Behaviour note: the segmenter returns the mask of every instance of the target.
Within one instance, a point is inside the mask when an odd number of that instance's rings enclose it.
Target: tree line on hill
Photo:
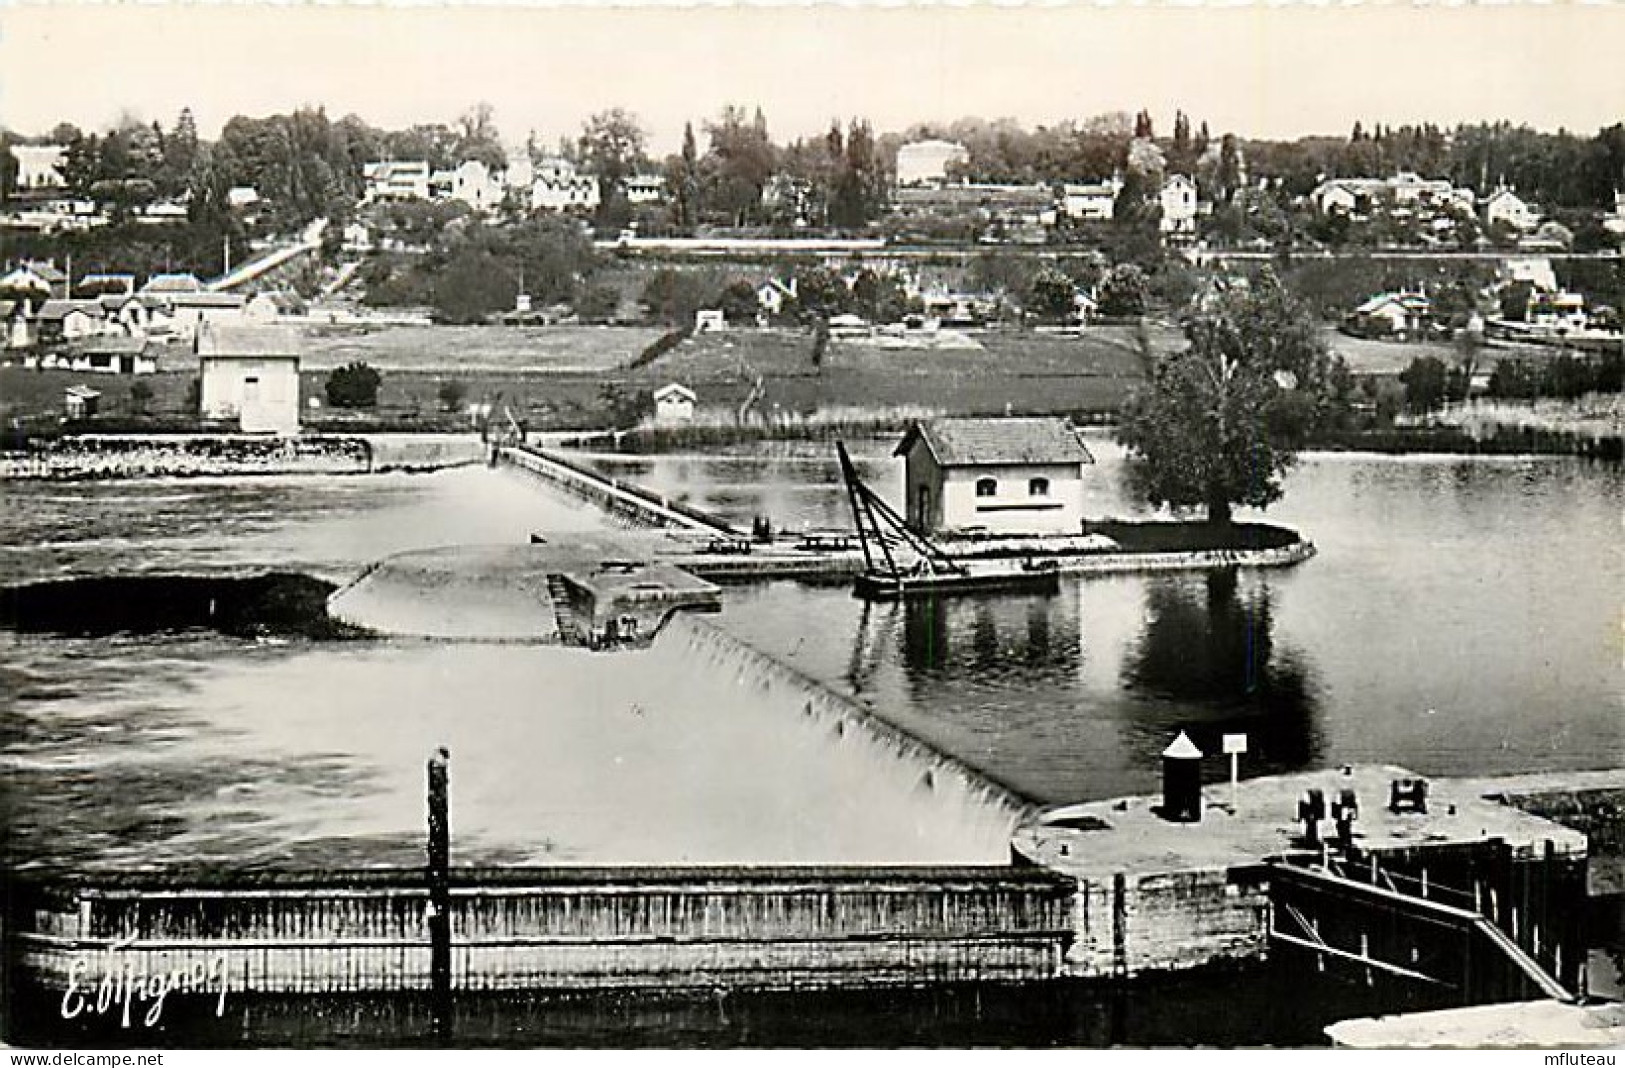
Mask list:
[[[1052,185],[1103,179],[1137,169],[1131,156],[1137,145],[1156,145],[1166,170],[1199,178],[1216,200],[1225,200],[1246,178],[1300,196],[1328,177],[1384,177],[1404,169],[1481,190],[1504,182],[1548,209],[1606,209],[1625,182],[1625,124],[1616,123],[1587,138],[1566,130],[1548,133],[1504,122],[1440,126],[1355,123],[1348,136],[1269,140],[1210,133],[1208,125],[1176,111],[1170,134],[1159,135],[1151,113],[1116,112],[1029,129],[1013,119],[964,118],[950,123],[916,124],[899,133],[877,134],[866,119],[836,122],[823,135],[775,143],[762,110],[730,105],[709,121],[686,123],[680,151],[658,161],[648,155],[648,132],[634,114],[613,108],[588,117],[578,135],[548,149],[531,133],[525,149],[533,161],[563,154],[600,181],[600,212],[623,212],[616,195],[632,175],[657,168],[668,182],[673,225],[765,225],[777,217],[821,227],[860,228],[883,212],[898,147],[910,141],[941,137],[964,145],[968,158],[951,175],[979,182]],[[354,204],[362,192],[361,164],[376,159],[421,159],[437,170],[474,158],[500,170],[507,159],[490,104],[468,107],[453,124],[417,124],[397,131],[373,127],[355,114],[332,120],[320,106],[261,117],[234,116],[213,142],[200,138],[189,108],[169,128],[127,116],[100,134],[63,122],[39,140],[67,146],[65,177],[70,192],[121,209],[188,192],[205,214],[234,186],[253,186],[289,225],[333,214],[335,202]],[[0,199],[11,194],[16,162],[0,152]],[[3,131],[4,144],[28,140]]]

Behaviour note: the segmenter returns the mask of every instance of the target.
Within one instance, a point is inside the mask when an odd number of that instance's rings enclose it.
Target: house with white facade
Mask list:
[[[1318,213],[1325,215],[1338,214],[1348,215],[1363,214],[1369,207],[1370,194],[1361,183],[1351,180],[1329,180],[1321,183],[1308,195]]]
[[[1472,211],[1477,197],[1471,189],[1456,187],[1447,179],[1425,179],[1415,172],[1402,171],[1386,178],[1336,178],[1322,181],[1308,196],[1316,211],[1324,215],[1366,216],[1380,210],[1416,214],[1456,207]]]
[[[0,290],[14,293],[29,292],[37,294],[41,300],[68,297],[69,278],[66,272],[57,268],[53,264],[35,262],[21,264],[0,275]]]
[[[673,425],[692,421],[697,397],[694,391],[678,383],[669,383],[653,392],[655,424],[660,425]]]
[[[1564,291],[1547,293],[1532,294],[1528,312],[1529,321],[1535,325],[1553,333],[1560,334],[1584,331],[1589,325],[1584,296],[1579,293]]]
[[[42,304],[35,314],[34,323],[37,337],[43,343],[67,342],[100,335],[106,326],[106,314],[97,299],[52,299]]]
[[[1198,209],[1198,193],[1196,183],[1188,176],[1174,173],[1166,178],[1159,193],[1159,204],[1161,208],[1160,231],[1166,236],[1189,236],[1195,234]]]
[[[134,337],[142,337],[146,335],[151,317],[151,309],[148,303],[136,294],[104,294],[96,299],[102,308],[109,328],[116,328],[117,332]]]
[[[1122,187],[1122,181],[1115,177],[1103,182],[1063,185],[1061,193],[1061,211],[1066,217],[1078,221],[1110,221],[1113,217],[1116,201]]]
[[[1498,283],[1511,284],[1526,282],[1539,291],[1556,292],[1559,287],[1552,261],[1545,257],[1510,257],[1501,261],[1496,271]]]
[[[782,314],[786,305],[794,301],[796,297],[797,281],[792,277],[787,282],[776,278],[770,278],[759,285],[756,290],[758,305],[765,314],[776,317]]]
[[[961,144],[944,140],[932,139],[905,144],[898,148],[896,163],[896,183],[903,187],[940,184],[946,181],[949,167],[966,164],[969,158],[968,150]]]
[[[32,322],[32,307],[29,299],[15,300],[0,298],[0,349],[11,350],[24,349],[32,346],[34,338]]]
[[[71,420],[94,417],[98,413],[100,400],[102,393],[85,385],[75,385],[66,388],[64,392],[64,416]]]
[[[634,205],[660,202],[665,194],[665,179],[659,174],[638,174],[626,180],[625,191],[628,201]]]
[[[429,200],[431,169],[428,162],[423,160],[405,161],[376,161],[363,164],[363,177],[365,185],[365,199],[369,201],[418,200]]]
[[[66,159],[66,146],[54,144],[38,145],[27,145],[15,144],[10,146],[10,151],[17,164],[15,187],[21,190],[44,190],[59,189],[65,186],[62,167]]]
[[[181,224],[186,222],[189,216],[189,210],[186,203],[175,200],[161,200],[147,205],[137,213],[137,222],[150,225]]]
[[[1504,225],[1520,232],[1532,230],[1540,224],[1541,216],[1534,206],[1526,202],[1509,188],[1501,187],[1484,200],[1483,208],[1486,226]]]
[[[1425,332],[1431,317],[1431,302],[1424,294],[1409,292],[1389,292],[1373,296],[1355,309],[1346,322],[1349,332],[1360,336],[1385,337],[1401,339],[1418,337]]]
[[[467,205],[474,210],[484,212],[493,210],[500,205],[505,189],[501,173],[492,171],[487,164],[479,160],[466,160],[453,169],[435,172],[430,176],[429,191],[431,198],[438,200],[455,200]]]
[[[911,528],[923,534],[1076,534],[1082,530],[1084,468],[1094,460],[1073,426],[1063,417],[947,417],[914,422],[893,452],[904,459],[905,516]]]
[[[1528,233],[1519,240],[1520,250],[1562,252],[1572,248],[1574,240],[1573,232],[1566,226],[1554,220],[1547,220],[1538,224],[1532,233]]]
[[[258,326],[228,326],[205,322],[195,338],[195,350],[199,359],[201,379],[200,408],[205,419],[236,420],[242,433],[298,434],[300,413],[299,367],[301,347],[296,332],[289,328]]]
[[[140,375],[157,373],[157,356],[147,350],[147,343],[144,338],[132,336],[100,336],[79,342],[58,357],[57,366],[81,372],[117,375]]]
[[[535,168],[535,176],[531,186],[531,210],[541,211],[596,210],[600,201],[598,184],[595,177],[579,173],[570,161],[558,157],[539,162]]]

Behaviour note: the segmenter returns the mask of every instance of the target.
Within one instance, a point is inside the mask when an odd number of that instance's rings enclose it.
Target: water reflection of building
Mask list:
[[[1218,753],[1223,733],[1248,733],[1252,771],[1285,771],[1309,767],[1317,760],[1316,699],[1311,672],[1298,651],[1276,647],[1271,587],[1259,580],[1241,584],[1235,569],[1208,571],[1203,578],[1184,576],[1147,582],[1144,627],[1123,662],[1123,688],[1146,700],[1154,712],[1138,726],[1164,741],[1177,729],[1186,729],[1205,753]]]
[[[1079,654],[1079,621],[1075,599],[1042,595],[989,595],[971,597],[917,598],[904,602],[903,652],[910,677],[928,676],[937,681],[965,679],[982,683],[1009,675],[1034,684],[1072,683]]]

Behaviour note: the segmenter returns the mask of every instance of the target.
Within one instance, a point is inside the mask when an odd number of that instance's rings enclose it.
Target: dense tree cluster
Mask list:
[[[769,134],[766,119],[759,108],[747,116],[745,109],[730,105],[714,121],[703,124],[709,147],[700,155],[692,123],[686,125],[681,150],[665,160],[664,175],[671,198],[671,222],[682,231],[701,226],[859,229],[876,218],[885,207],[892,166],[866,121],[854,120],[844,129],[835,121],[824,136],[775,145]]]
[[[514,311],[518,294],[527,293],[535,307],[576,302],[587,295],[600,262],[586,235],[570,220],[543,216],[500,227],[468,215],[465,207],[432,234],[422,254],[409,256],[386,254],[369,259],[363,273],[369,303],[377,305],[424,305],[433,308],[441,322],[475,324],[499,312]]]
[[[1488,393],[1493,398],[1523,400],[1545,397],[1573,400],[1591,393],[1618,393],[1625,385],[1625,357],[1616,351],[1598,356],[1563,354],[1548,360],[1501,359],[1489,376]]]
[[[1281,497],[1281,479],[1311,434],[1334,426],[1347,412],[1353,383],[1346,367],[1329,353],[1315,317],[1267,271],[1250,281],[1211,288],[1185,325],[1186,348],[1153,357],[1148,381],[1134,392],[1123,409],[1118,434],[1132,457],[1131,473],[1140,492],[1149,503],[1180,509],[1205,508],[1210,522],[1228,523],[1234,505],[1264,508]]]

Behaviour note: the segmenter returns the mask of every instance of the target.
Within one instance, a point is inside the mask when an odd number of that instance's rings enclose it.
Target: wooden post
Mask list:
[[[1112,895],[1113,971],[1120,979],[1128,974],[1126,925],[1128,921],[1126,895],[1126,877],[1124,873],[1118,872],[1113,875]]]
[[[429,897],[427,920],[430,943],[431,1020],[434,1038],[443,1041],[451,1039],[452,1023],[449,869],[449,751],[442,746],[427,763],[428,806],[427,877]]]

